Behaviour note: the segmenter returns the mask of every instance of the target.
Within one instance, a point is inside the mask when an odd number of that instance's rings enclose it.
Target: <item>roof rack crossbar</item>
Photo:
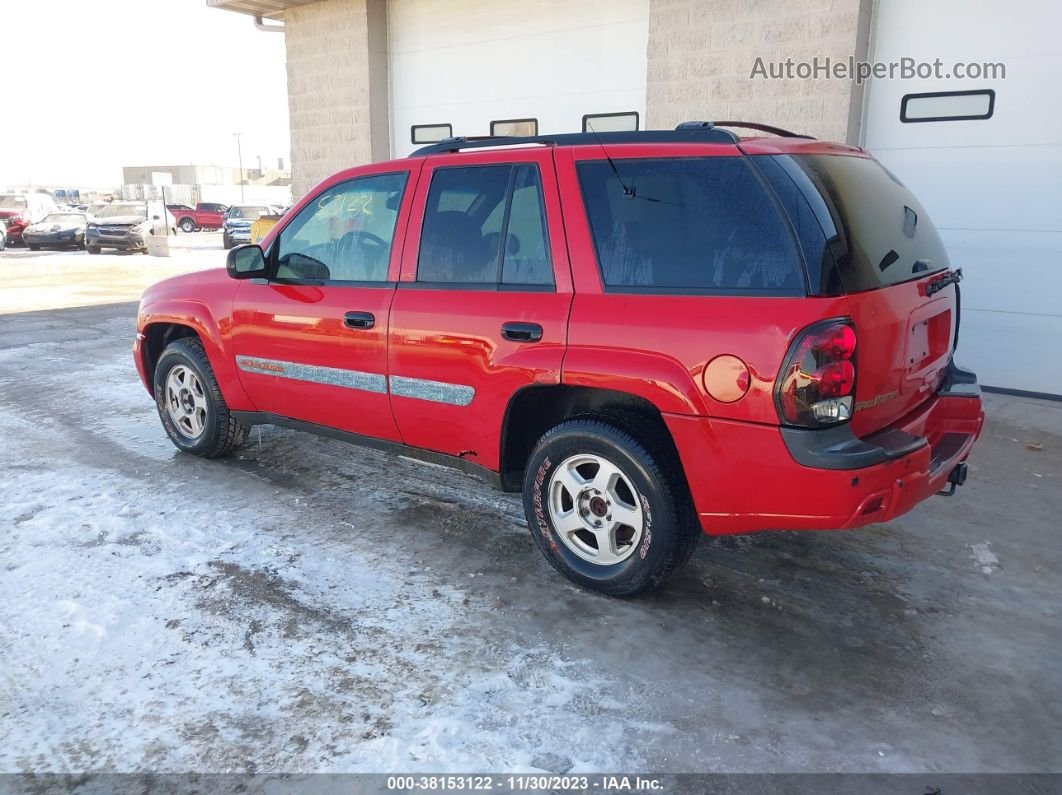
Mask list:
[[[562,146],[639,143],[710,143],[733,144],[738,142],[738,137],[730,131],[706,127],[672,130],[616,131],[593,133],[567,133],[522,137],[513,136],[477,137],[453,137],[419,148],[411,153],[410,157],[456,152],[467,149],[531,145]]]

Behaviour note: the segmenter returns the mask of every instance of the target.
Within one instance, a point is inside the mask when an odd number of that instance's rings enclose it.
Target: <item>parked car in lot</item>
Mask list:
[[[276,208],[265,205],[234,205],[228,209],[223,226],[223,245],[225,249],[231,249],[235,245],[251,242],[251,227],[254,222],[261,217],[276,211]]]
[[[3,219],[0,219],[0,251],[6,250],[7,238],[7,228],[5,223]]]
[[[251,224],[249,238],[249,243],[258,243],[264,239],[268,233],[283,217],[288,208],[275,208],[271,213],[261,216]]]
[[[223,204],[199,202],[194,209],[170,209],[176,220],[176,226],[183,232],[188,233],[205,229],[220,229],[223,225],[226,214],[229,208]]]
[[[114,202],[105,207],[92,219],[88,222],[86,230],[86,246],[90,254],[99,254],[103,248],[112,248],[120,250],[132,250],[147,254],[147,235],[165,233],[165,210],[161,203],[137,202]]]
[[[53,248],[72,247],[85,248],[85,237],[87,222],[87,215],[83,212],[70,211],[66,212],[52,212],[40,221],[26,227],[23,232],[23,240],[32,251],[47,247]]]
[[[453,139],[419,150],[407,159],[348,169],[312,189],[261,243],[230,250],[227,269],[184,275],[149,287],[141,302],[133,358],[172,443],[182,451],[209,458],[236,450],[255,423],[275,423],[334,436],[479,474],[506,491],[520,491],[535,544],[556,569],[580,585],[614,595],[630,596],[660,584],[687,560],[699,536],[771,529],[848,529],[888,520],[965,481],[966,461],[984,421],[977,378],[956,364],[960,280],[924,207],[864,150],[782,133],[747,139],[705,123],[673,130],[485,140]]]
[[[56,208],[55,202],[50,195],[41,193],[29,193],[27,194],[0,194],[0,217],[6,226],[5,239],[6,244],[16,245],[22,243],[22,234],[25,227],[42,219]]]

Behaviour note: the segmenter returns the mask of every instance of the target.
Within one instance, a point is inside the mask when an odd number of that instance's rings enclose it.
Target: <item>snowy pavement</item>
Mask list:
[[[531,544],[518,501],[463,475],[292,431],[262,427],[236,457],[212,463],[179,454],[168,443],[130,361],[135,304],[120,304],[0,316],[0,772],[155,771],[159,772],[454,771],[1058,771],[1062,719],[1062,537],[1062,437],[992,421],[971,462],[971,480],[956,498],[935,500],[896,522],[851,533],[766,534],[702,542],[691,564],[664,590],[631,602],[584,593],[551,571]]]

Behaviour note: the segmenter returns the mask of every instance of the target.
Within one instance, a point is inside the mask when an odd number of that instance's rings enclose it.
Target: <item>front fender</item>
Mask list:
[[[176,325],[191,328],[201,340],[215,377],[226,403],[230,409],[252,411],[257,409],[245,392],[239,379],[231,344],[225,329],[216,321],[210,308],[203,302],[187,299],[168,299],[141,305],[138,317],[138,331],[148,337],[151,328],[160,325]],[[144,360],[144,370],[148,383],[154,377]],[[141,350],[141,356],[145,356],[147,351]]]

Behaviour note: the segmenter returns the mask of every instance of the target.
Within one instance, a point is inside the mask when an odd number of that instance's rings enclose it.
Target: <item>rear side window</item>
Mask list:
[[[682,292],[795,295],[805,293],[802,263],[796,245],[775,201],[743,157],[714,157],[706,158],[624,159],[615,161],[615,171],[607,160],[586,161],[578,164],[578,173],[604,284],[610,290],[628,292]]]
[[[876,289],[914,279],[950,266],[943,242],[923,206],[895,176],[875,160],[864,157],[829,155],[779,155],[774,158],[806,196],[823,231],[837,271],[836,281],[845,293]],[[839,292],[827,286],[824,292]]]
[[[538,166],[531,164],[441,168],[435,171],[429,191],[422,232],[417,275],[418,282],[488,287],[530,288],[552,286],[553,277]]]

